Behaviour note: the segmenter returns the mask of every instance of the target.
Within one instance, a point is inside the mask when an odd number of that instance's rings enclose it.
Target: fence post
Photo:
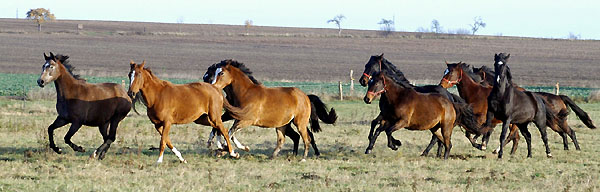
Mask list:
[[[343,95],[342,82],[341,81],[337,82],[339,83],[339,100],[343,100]]]
[[[353,70],[350,70],[350,95],[353,95],[354,89],[354,81],[355,79],[353,77]]]
[[[122,80],[121,85],[122,83],[123,88],[126,88],[125,84],[125,80]]]
[[[559,86],[559,82],[557,82],[555,86],[556,90],[555,94],[558,95],[559,95],[559,91],[560,87]]]

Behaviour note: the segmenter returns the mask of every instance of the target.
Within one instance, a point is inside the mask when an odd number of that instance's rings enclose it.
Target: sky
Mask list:
[[[93,1],[71,0],[2,0],[0,7],[0,18],[17,18],[24,18],[27,11],[33,8],[48,8],[58,19],[79,20],[102,20],[176,23],[181,19],[183,23],[198,24],[222,24],[243,25],[246,20],[252,20],[254,25],[270,26],[324,28],[337,28],[334,24],[325,22],[342,13],[346,18],[341,22],[342,28],[374,30],[380,29],[378,22],[384,19],[394,20],[396,31],[415,31],[420,27],[430,29],[432,20],[437,19],[444,29],[455,30],[459,28],[469,29],[475,17],[481,17],[487,26],[479,30],[476,34],[552,38],[567,38],[570,34],[579,35],[581,39],[600,39],[600,1],[584,0],[501,0],[416,0],[412,1],[400,0],[372,0],[366,1],[344,0],[305,0],[301,1],[283,0],[221,0],[217,1],[177,0],[107,0]]]

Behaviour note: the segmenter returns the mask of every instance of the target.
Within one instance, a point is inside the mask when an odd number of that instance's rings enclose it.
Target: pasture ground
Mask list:
[[[105,159],[101,161],[87,159],[92,151],[101,144],[101,137],[97,128],[84,126],[73,138],[74,142],[86,148],[86,153],[76,153],[66,145],[62,139],[67,130],[66,126],[55,130],[56,144],[63,149],[64,154],[56,154],[48,149],[46,128],[55,118],[54,100],[27,101],[0,99],[0,191],[192,191],[209,191],[220,190],[253,191],[273,190],[279,191],[386,191],[396,190],[405,191],[600,191],[600,136],[597,130],[586,129],[573,113],[569,116],[569,123],[576,131],[582,150],[576,151],[571,143],[569,151],[564,151],[560,137],[549,129],[549,139],[554,158],[549,159],[545,157],[542,143],[536,128],[530,126],[533,136],[533,158],[526,158],[526,145],[523,138],[516,154],[499,160],[491,152],[498,144],[499,128],[495,131],[487,151],[479,151],[471,147],[461,130],[455,129],[452,140],[454,146],[448,161],[433,157],[434,151],[427,157],[418,156],[430,140],[429,131],[397,131],[394,136],[404,142],[397,152],[387,148],[384,133],[379,139],[372,154],[363,154],[367,145],[368,123],[378,114],[377,103],[368,105],[360,101],[325,101],[337,110],[340,118],[336,126],[324,125],[323,132],[315,134],[317,144],[322,153],[321,157],[314,157],[312,151],[307,162],[299,162],[300,158],[291,155],[292,142],[288,138],[280,157],[269,159],[276,142],[276,135],[274,129],[251,127],[245,129],[238,135],[240,140],[251,147],[250,153],[236,150],[242,154],[241,159],[217,158],[205,144],[210,128],[198,125],[178,125],[171,129],[171,137],[175,146],[181,151],[189,164],[180,164],[174,154],[166,149],[164,163],[156,165],[158,151],[149,148],[158,146],[159,137],[145,115],[130,115],[120,125],[117,137]],[[600,104],[581,103],[581,107],[588,112],[598,125],[600,117]]]

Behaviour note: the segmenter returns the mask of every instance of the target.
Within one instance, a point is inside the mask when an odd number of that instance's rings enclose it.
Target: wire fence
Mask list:
[[[35,74],[10,74],[0,73],[0,96],[7,96],[26,97],[32,92],[41,91],[36,82],[39,75]],[[314,94],[324,96],[335,96],[339,95],[339,82],[277,82],[267,81],[262,84],[268,87],[296,87],[309,94]],[[600,88],[563,87],[560,87],[560,94],[566,95],[576,100],[587,102],[591,96],[600,92]],[[91,83],[110,82],[120,84],[124,82],[127,89],[128,81],[125,77],[100,77],[86,76],[85,79]],[[363,96],[366,92],[367,88],[363,87],[358,84],[354,84],[354,92],[350,91],[350,84],[348,81],[342,84],[343,96]],[[555,93],[555,86],[524,86],[528,91]],[[192,82],[196,82],[199,80],[185,79],[179,79],[168,78],[164,79],[176,84],[180,84]],[[54,91],[54,84],[50,84],[43,90],[50,91]],[[453,93],[457,93],[456,88],[447,89]]]

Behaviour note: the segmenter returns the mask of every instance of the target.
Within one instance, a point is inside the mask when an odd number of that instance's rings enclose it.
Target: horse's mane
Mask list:
[[[77,75],[73,73],[73,70],[76,68],[70,64],[68,58],[69,60],[69,56],[67,55],[57,54],[56,56],[55,54],[55,59],[59,61],[75,79],[80,80],[86,80],[82,78],[81,79],[80,75]]]
[[[393,82],[394,82],[400,86],[404,88],[412,89],[415,87],[407,81],[405,77],[403,76],[399,76],[396,74],[391,73],[393,72],[386,71],[382,71],[384,75],[393,80]]]
[[[225,59],[227,60],[222,60],[220,63],[216,64],[217,66],[222,67],[228,65],[238,68],[241,71],[248,76],[251,81],[255,84],[260,85],[261,83],[252,76],[252,73],[249,68],[248,68],[242,63],[232,59]]]
[[[486,78],[482,80],[488,84],[493,85],[493,78],[495,75],[494,69],[491,68],[484,65],[479,68],[472,67],[473,71],[473,72],[477,74],[477,73],[481,72],[485,73]]]
[[[464,73],[468,75],[472,80],[476,82],[481,81],[482,77],[481,77],[476,73],[473,70],[477,68],[472,68],[471,65],[470,65],[466,63],[460,63],[460,65]]]
[[[385,73],[388,77],[392,78],[395,82],[401,85],[406,88],[413,88],[414,86],[410,83],[399,69],[397,69],[395,65],[394,65],[386,59],[382,57],[381,56],[382,61],[382,65],[384,65],[393,73]]]

